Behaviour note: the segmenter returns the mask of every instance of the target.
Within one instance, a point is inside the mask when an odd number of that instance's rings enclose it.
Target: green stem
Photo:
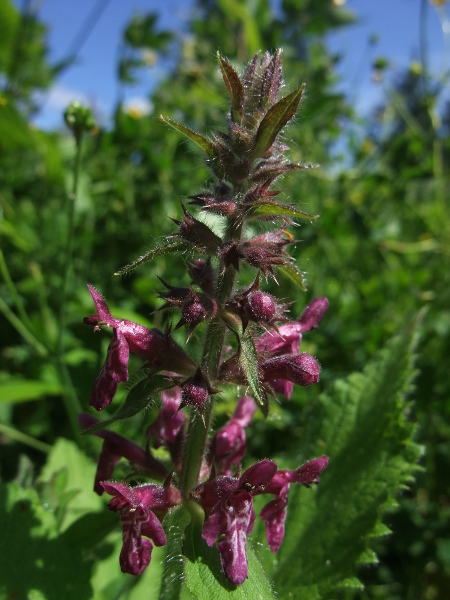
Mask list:
[[[31,447],[44,453],[49,453],[52,448],[53,447],[32,437],[26,434],[8,426],[0,423],[0,433],[1,433],[18,442],[22,443]]]
[[[48,355],[48,350],[34,335],[15,314],[11,310],[0,296],[0,310],[5,317],[24,339],[28,343],[34,348],[38,355],[44,357]]]
[[[3,252],[0,248],[0,271],[3,277],[9,291],[12,297],[18,313],[22,321],[27,328],[31,330],[34,328],[29,317],[25,310],[19,294],[18,293],[15,285],[10,275],[4,256]]]
[[[74,169],[74,175],[72,192],[69,196],[68,223],[68,234],[63,267],[62,282],[60,297],[60,307],[58,327],[57,361],[61,379],[65,387],[64,401],[74,433],[77,436],[79,432],[79,428],[77,420],[77,415],[81,412],[82,408],[74,389],[70,374],[64,361],[65,348],[64,347],[64,337],[67,302],[67,293],[70,276],[72,272],[75,206],[78,191],[79,179],[81,168],[82,144],[83,134],[82,132],[75,136],[76,144],[76,153]]]
[[[184,451],[182,471],[180,477],[180,489],[187,498],[190,492],[198,483],[200,471],[207,444],[214,399],[210,398],[204,407],[203,418],[196,409],[192,409],[189,422]],[[215,318],[210,323],[207,329],[201,365],[202,370],[208,377],[211,383],[216,379],[225,340],[226,324],[219,318]],[[229,266],[219,281],[216,298],[223,306],[232,294],[236,273],[234,267]],[[226,241],[232,240],[239,241],[242,233],[242,224],[237,226],[230,220],[226,234]]]

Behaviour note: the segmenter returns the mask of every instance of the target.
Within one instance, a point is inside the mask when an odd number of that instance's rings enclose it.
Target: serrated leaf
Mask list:
[[[409,390],[414,372],[412,362],[417,323],[410,329],[392,340],[366,368],[363,373],[352,374],[345,380],[336,381],[328,393],[321,396],[319,408],[304,416],[309,426],[305,429],[304,448],[308,448],[308,456],[329,455],[329,465],[322,475],[320,485],[313,490],[291,489],[286,527],[286,537],[279,553],[279,563],[273,576],[279,594],[295,589],[299,598],[309,598],[311,590],[318,591],[321,598],[335,598],[337,586],[347,585],[355,576],[358,561],[363,557],[372,557],[368,538],[376,531],[380,531],[378,526],[380,515],[393,497],[405,487],[415,469],[415,462],[420,456],[420,450],[412,440],[414,426],[406,420],[407,404],[404,396]],[[291,568],[295,560],[296,570]]]
[[[304,292],[306,291],[306,287],[303,274],[298,268],[297,266],[291,263],[288,263],[281,266],[276,266],[276,271],[279,272],[289,279]]]
[[[245,375],[254,397],[263,409],[263,413],[267,414],[268,406],[268,402],[267,397],[264,392],[260,387],[258,367],[258,356],[254,341],[249,329],[246,329],[240,339],[239,358],[239,362]]]
[[[177,600],[180,596],[184,569],[182,549],[185,529],[192,519],[189,511],[182,506],[169,513],[164,522],[164,527],[167,538],[167,543],[165,547],[165,556],[161,583],[160,600]]]
[[[111,418],[101,422],[83,431],[83,434],[90,434],[109,426],[119,420],[123,420],[134,416],[140,412],[147,409],[151,404],[156,402],[156,396],[163,390],[173,386],[173,382],[162,375],[153,375],[152,377],[144,379],[135,385],[129,392],[123,404]]]
[[[366,548],[360,556],[357,561],[358,566],[359,565],[375,565],[379,563],[379,562],[378,558],[376,554],[372,549],[368,548]]]
[[[0,486],[0,525],[2,533],[0,537],[0,598],[63,598],[67,600],[76,600],[94,597],[90,580],[94,564],[93,560],[85,560],[83,553],[75,551],[65,534],[56,536],[56,526],[54,514],[43,506],[41,499],[34,488],[23,489],[14,483]]]
[[[245,89],[237,73],[229,62],[218,53],[217,56],[225,84],[230,94],[232,102],[232,107],[231,112],[233,122],[240,123],[242,120],[242,114],[245,97]]]
[[[61,532],[73,524],[83,513],[102,511],[104,507],[104,503],[100,497],[92,492],[96,469],[96,464],[84,454],[74,442],[60,437],[54,444],[50,453],[37,481],[42,503],[47,505],[49,510],[60,519],[59,528]]]
[[[139,258],[128,265],[125,266],[115,273],[114,272],[114,277],[119,277],[133,270],[142,265],[148,261],[153,259],[157,256],[163,255],[169,252],[177,252],[185,247],[185,241],[178,239],[172,239],[167,241],[162,245],[155,248],[151,250]]]
[[[372,531],[370,532],[369,537],[373,538],[377,538],[386,536],[391,534],[392,530],[384,523],[380,521],[374,526],[374,527]]]
[[[209,158],[214,158],[217,154],[217,150],[216,146],[210,139],[171,119],[167,117],[161,115],[160,118],[162,121],[186,136],[192,141],[198,145],[201,149],[205,151]]]
[[[249,218],[253,218],[262,216],[275,217],[277,216],[287,218],[300,218],[315,219],[319,217],[319,215],[313,215],[298,209],[293,205],[285,205],[272,202],[266,202],[264,203],[258,203],[251,207],[245,215]]]
[[[235,600],[274,600],[271,584],[264,573],[262,566],[248,540],[247,545],[247,553],[249,568],[249,576],[241,586],[234,586],[224,575],[221,568],[219,554],[216,546],[208,547],[201,535],[202,522],[193,520],[186,530],[183,548],[185,557],[184,564],[184,576],[180,598],[185,598],[182,591],[185,586],[195,600],[210,598],[216,600],[227,600],[231,597]]]
[[[349,589],[362,591],[364,590],[364,586],[363,585],[359,579],[355,577],[351,577],[346,579],[339,583],[339,584],[336,589]]]
[[[271,107],[264,117],[260,124],[257,132],[254,146],[250,152],[251,158],[256,158],[262,156],[271,146],[280,131],[295,114],[302,96],[305,87],[304,83],[302,86],[287,96],[283,98]]]

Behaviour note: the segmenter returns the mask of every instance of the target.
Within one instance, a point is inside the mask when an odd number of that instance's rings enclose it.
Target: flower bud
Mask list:
[[[202,222],[196,219],[182,206],[184,214],[182,222],[172,219],[179,227],[179,233],[174,237],[180,237],[194,245],[195,247],[200,248],[209,253],[214,254],[221,245],[222,241],[209,227]]]
[[[302,386],[308,386],[319,381],[320,365],[313,357],[306,353],[297,355],[284,355],[272,358],[262,364],[263,381],[282,380],[286,380]]]
[[[186,406],[195,406],[201,410],[207,401],[210,394],[214,394],[219,391],[212,388],[211,387],[208,380],[203,374],[199,367],[194,375],[184,382],[181,387],[181,403],[179,409],[183,408]]]
[[[215,275],[210,260],[207,261],[199,259],[188,264],[188,271],[193,283],[199,286],[206,294],[212,295],[215,288]]]
[[[289,235],[283,230],[279,230],[257,236],[249,240],[238,245],[237,250],[237,255],[241,258],[245,259],[249,264],[259,269],[267,276],[268,273],[273,274],[272,265],[283,265],[289,261],[289,255],[284,251],[284,247],[293,241]]]
[[[277,307],[276,303],[271,295],[267,293],[259,291],[256,291],[249,294],[247,298],[247,301],[244,306],[245,311],[249,319],[256,322],[271,322],[275,316],[277,311]]]
[[[206,381],[202,380],[197,380],[194,376],[184,384],[182,388],[182,403],[184,406],[191,405],[199,407],[203,406],[206,402],[208,398],[208,387]]]
[[[182,319],[187,323],[192,324],[196,324],[201,322],[206,316],[206,314],[202,304],[199,299],[190,299],[183,304],[182,309]]]
[[[91,109],[82,105],[79,101],[71,102],[64,113],[64,119],[68,127],[73,131],[75,138],[80,139],[84,132],[94,129],[95,125]]]
[[[210,318],[216,314],[217,310],[217,303],[213,300],[204,294],[198,294],[191,290],[191,297],[182,304],[181,318],[174,329],[177,329],[186,324],[189,324],[189,338],[197,325],[206,319]]]
[[[236,210],[236,204],[232,201],[226,198],[215,197],[213,194],[201,194],[194,196],[188,196],[192,200],[191,204],[201,206],[202,210],[214,213],[223,216],[231,216]]]

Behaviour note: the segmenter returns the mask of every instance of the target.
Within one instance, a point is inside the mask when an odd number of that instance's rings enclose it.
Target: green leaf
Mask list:
[[[104,508],[104,501],[97,495],[92,492],[96,469],[96,464],[83,453],[74,442],[61,438],[55,443],[50,453],[38,479],[38,483],[41,500],[59,519],[59,530],[63,531],[73,524],[81,514],[102,511]]]
[[[67,600],[76,600],[93,597],[90,581],[94,563],[91,556],[75,551],[69,539],[64,535],[55,538],[56,528],[55,518],[52,511],[45,508],[35,489],[31,488],[25,490],[16,484],[10,484],[6,486],[0,486],[0,525],[2,533],[0,537],[0,598],[63,598]]]
[[[123,267],[118,272],[114,273],[114,277],[119,277],[134,270],[138,267],[158,256],[171,252],[177,252],[185,247],[185,243],[183,240],[175,239],[170,239],[163,244],[151,250],[143,255],[139,258],[128,265]]]
[[[268,400],[266,394],[260,387],[258,367],[258,356],[252,335],[247,328],[240,339],[239,358],[239,362],[242,368],[255,400],[259,403],[263,410],[264,414],[267,414],[268,408]]]
[[[183,125],[178,123],[167,117],[161,115],[160,118],[162,121],[185,135],[192,141],[198,145],[201,149],[205,151],[209,158],[215,158],[217,154],[217,149],[215,144],[208,138],[198,133]]]
[[[180,597],[181,588],[183,579],[183,569],[184,567],[182,550],[185,530],[191,519],[190,512],[183,506],[182,506],[170,512],[164,521],[164,526],[167,537],[167,543],[165,547],[166,554],[164,559],[163,574],[161,584],[160,600],[175,600]]]
[[[297,266],[291,263],[286,264],[281,266],[276,266],[276,271],[279,272],[286,277],[291,281],[303,291],[306,292],[306,287],[303,274],[298,268]]]
[[[239,76],[230,63],[217,52],[217,56],[225,84],[230,94],[232,102],[231,116],[234,122],[239,123],[242,121],[242,114],[245,97],[245,90]]]
[[[246,214],[247,218],[268,217],[275,217],[277,216],[285,218],[300,218],[315,219],[319,217],[319,215],[313,215],[298,209],[293,205],[285,205],[272,202],[261,202],[252,206]]]
[[[296,485],[290,492],[286,536],[278,557],[279,562],[273,575],[277,590],[282,595],[295,589],[297,598],[336,598],[336,588],[358,586],[355,577],[358,562],[372,562],[377,559],[370,548],[370,539],[376,533],[384,535],[387,531],[379,526],[379,517],[407,485],[417,468],[416,462],[421,454],[421,448],[413,442],[414,427],[406,418],[408,406],[404,397],[410,390],[413,374],[413,350],[415,343],[417,323],[393,340],[366,368],[363,373],[352,374],[345,380],[336,381],[329,392],[321,396],[320,404],[306,416],[308,425],[302,447],[308,448],[308,458],[325,454],[329,455],[329,465],[322,475],[320,485],[312,490],[299,489]]]
[[[272,106],[266,114],[260,124],[257,132],[254,146],[250,153],[251,158],[256,158],[262,156],[271,146],[280,131],[295,114],[302,96],[305,87],[305,83],[302,86]]]
[[[251,546],[250,542],[247,542],[247,552],[249,567],[249,577],[241,586],[235,586],[226,578],[222,572],[218,550],[215,546],[209,547],[201,536],[202,521],[193,517],[192,523],[186,528],[184,543],[184,578],[180,598],[187,598],[191,597],[197,600],[208,598],[216,600],[225,600],[231,597],[235,600],[273,600],[274,596],[272,591],[271,584],[267,578],[262,567]],[[191,596],[184,594],[184,586],[190,592]],[[174,600],[177,596],[172,596],[167,599]]]
[[[39,400],[48,396],[57,396],[62,394],[62,389],[59,382],[50,382],[38,380],[30,380],[19,377],[9,377],[0,381],[0,403],[16,403],[25,402],[33,400]]]
[[[103,429],[119,420],[127,419],[134,416],[140,412],[147,409],[152,403],[156,403],[156,396],[163,390],[173,386],[173,382],[163,375],[154,375],[144,379],[135,385],[129,392],[123,404],[112,417],[93,426],[85,430],[83,433],[88,434]]]

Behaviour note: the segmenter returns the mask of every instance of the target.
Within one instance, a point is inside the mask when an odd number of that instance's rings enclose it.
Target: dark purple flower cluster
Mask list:
[[[294,471],[278,470],[276,463],[266,459],[252,465],[239,477],[231,475],[232,467],[239,464],[246,454],[245,426],[249,425],[257,406],[251,397],[246,396],[240,399],[231,418],[213,437],[204,470],[209,474],[208,479],[190,492],[190,496],[202,506],[205,512],[205,523],[201,534],[210,547],[223,535],[217,544],[224,573],[233,584],[241,584],[248,575],[246,551],[246,538],[252,531],[255,519],[253,496],[270,493],[274,497],[262,510],[260,516],[265,523],[267,541],[272,551],[277,552],[283,540],[290,483],[300,483],[307,487],[314,483],[319,483],[319,477],[328,464],[328,457],[324,456],[310,461]],[[129,440],[113,432],[100,430],[95,434],[104,439],[93,490],[100,494],[105,491],[113,497],[109,504],[111,511],[120,511],[123,530],[123,547],[120,559],[122,571],[135,575],[142,573],[150,561],[152,545],[144,536],[160,547],[167,542],[160,522],[169,509],[182,503],[183,499],[179,489],[171,483],[171,476],[162,464],[153,457],[149,449],[145,451]],[[184,433],[185,415],[177,411],[180,399],[179,387],[170,394],[163,394],[163,405],[156,420],[147,430],[147,438],[153,440],[153,447],[164,446],[170,450],[174,460],[174,471],[179,473],[181,468],[177,452]],[[123,456],[147,475],[164,481],[164,485],[149,484],[134,487],[105,480],[113,475],[114,467]],[[83,413],[78,419],[84,428],[94,425],[99,421]]]
[[[305,387],[318,382],[321,368],[315,357],[299,351],[303,333],[317,328],[329,305],[326,298],[314,298],[296,321],[287,317],[290,304],[259,288],[261,279],[276,278],[279,270],[301,283],[302,276],[286,250],[295,240],[286,228],[294,224],[293,217],[311,217],[293,205],[279,202],[280,190],[271,189],[274,182],[284,174],[307,166],[290,163],[283,155],[288,148],[279,141],[278,134],[296,113],[304,87],[278,100],[282,83],[281,52],[255,56],[241,78],[230,64],[219,55],[219,64],[231,98],[231,120],[228,132],[208,138],[166,118],[165,122],[189,137],[204,150],[217,181],[207,190],[189,197],[191,204],[224,220],[223,234],[219,235],[182,205],[183,219],[174,221],[178,230],[139,262],[160,253],[173,251],[194,256],[186,266],[190,282],[182,287],[160,280],[164,289],[159,292],[163,310],[177,311],[176,321],[165,332],[113,317],[99,292],[88,286],[97,312],[83,321],[98,331],[104,326],[114,330],[104,365],[91,392],[90,405],[100,412],[111,403],[119,383],[127,381],[130,351],[143,359],[140,380],[130,391],[126,403],[132,414],[145,409],[150,399],[163,398],[156,420],[147,427],[145,447],[103,428],[96,418],[83,413],[79,419],[82,427],[104,440],[93,489],[111,494],[110,509],[120,512],[124,541],[119,563],[124,573],[139,574],[149,565],[153,546],[167,543],[162,521],[169,509],[195,501],[203,508],[205,516],[202,535],[208,546],[217,545],[224,574],[234,584],[239,585],[249,576],[245,542],[255,523],[254,496],[267,494],[273,497],[259,513],[266,526],[267,543],[273,552],[277,552],[283,540],[290,484],[298,483],[308,487],[318,481],[328,462],[328,456],[317,457],[295,470],[281,470],[273,460],[260,460],[240,474],[246,451],[246,430],[259,406],[266,416],[270,398],[279,393],[290,399],[294,384]],[[243,385],[249,394],[240,398],[229,420],[215,434],[211,428],[214,397],[229,384]],[[109,481],[120,459],[127,459],[139,476],[160,482],[135,486]],[[184,349],[173,340],[172,331],[187,328],[187,338],[204,336],[201,363],[196,365]],[[236,280],[243,265],[256,271],[252,285],[239,289]],[[275,221],[277,229],[251,236],[255,226]],[[162,462],[155,457],[153,450],[164,446],[170,458]]]

